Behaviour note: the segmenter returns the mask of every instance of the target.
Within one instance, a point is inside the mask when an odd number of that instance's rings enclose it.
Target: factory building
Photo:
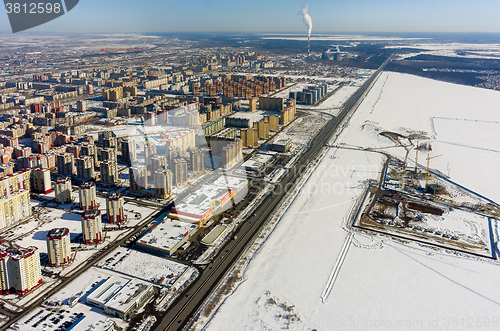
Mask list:
[[[57,228],[49,231],[46,237],[47,241],[47,249],[48,253],[49,263],[52,267],[57,267],[68,264],[70,262],[71,258],[70,233],[68,228]]]
[[[27,248],[21,248],[10,250],[0,250],[0,290],[5,294],[10,294],[14,292],[24,296],[35,288],[42,284],[42,281],[39,252],[37,247],[32,246]]]
[[[95,244],[99,243],[103,240],[102,233],[102,225],[101,214],[100,210],[86,210],[81,216],[83,240],[85,244]]]
[[[113,224],[118,223],[122,223],[125,221],[124,208],[124,198],[122,193],[116,192],[109,192],[107,198],[106,205],[107,215],[107,219],[108,223],[112,223]]]
[[[79,193],[80,209],[85,211],[95,209],[97,208],[96,197],[96,190],[95,183],[91,181],[87,182],[83,182],[80,186],[79,189]]]
[[[58,177],[55,184],[55,193],[56,203],[61,204],[71,203],[72,202],[71,193],[72,188],[71,183],[71,178],[69,177]]]

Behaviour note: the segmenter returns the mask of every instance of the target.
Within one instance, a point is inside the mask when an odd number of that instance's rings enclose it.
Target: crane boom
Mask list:
[[[427,157],[427,164],[426,181],[426,188],[427,188],[429,180],[430,166],[430,160],[436,158],[440,157],[443,155],[439,155],[431,157],[430,156],[429,154]]]

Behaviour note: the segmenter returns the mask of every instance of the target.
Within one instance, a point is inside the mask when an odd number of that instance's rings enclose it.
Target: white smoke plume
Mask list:
[[[302,10],[298,13],[301,14],[302,14],[304,23],[308,29],[308,37],[310,37],[312,30],[313,24],[311,16],[308,13],[309,7],[307,3],[306,2],[302,2]]]

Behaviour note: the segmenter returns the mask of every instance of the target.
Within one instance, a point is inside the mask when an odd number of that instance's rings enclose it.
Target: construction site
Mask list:
[[[430,168],[430,161],[440,155],[432,156],[428,154],[427,159],[427,166],[418,165],[418,150],[430,152],[431,146],[425,145],[423,149],[418,145],[414,168],[407,165],[407,156],[404,161],[388,154],[378,183],[371,182],[356,207],[353,217],[349,223],[358,230],[387,235],[406,241],[410,241],[422,244],[430,244],[437,247],[489,258],[496,259],[494,239],[497,235],[495,219],[500,219],[500,208],[496,203],[452,181],[445,175]],[[384,132],[380,134],[398,140],[404,137],[399,134]]]

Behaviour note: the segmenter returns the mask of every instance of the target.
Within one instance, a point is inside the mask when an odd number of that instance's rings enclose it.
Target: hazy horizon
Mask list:
[[[180,2],[153,0],[139,2],[128,0],[108,0],[104,2],[95,0],[86,0],[81,2],[71,11],[58,19],[26,31],[34,33],[195,33],[207,31],[211,33],[221,32],[250,33],[299,33],[307,31],[298,12],[302,9],[301,1],[292,1],[278,0],[271,2],[260,0],[249,2],[231,2],[220,0],[192,0],[188,2]],[[376,3],[365,0],[359,0],[348,2],[334,2],[323,0],[310,0],[309,11],[313,21],[313,33],[500,33],[500,20],[496,17],[500,9],[500,2],[492,0],[480,0],[473,2],[461,0],[457,1],[444,0],[438,1],[423,0],[417,3],[408,1],[382,0]],[[5,9],[0,16],[0,33],[12,33]]]

